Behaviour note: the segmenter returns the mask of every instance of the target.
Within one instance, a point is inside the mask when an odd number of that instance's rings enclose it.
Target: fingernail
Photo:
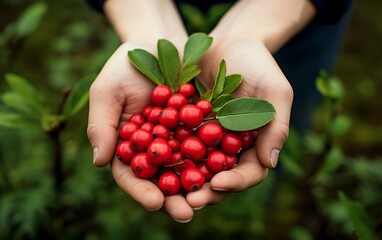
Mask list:
[[[272,168],[275,168],[277,165],[279,156],[280,150],[276,149],[274,149],[271,151],[270,160],[270,161]]]
[[[146,210],[151,212],[159,210],[163,207],[161,206],[157,208],[145,208]]]
[[[93,149],[93,164],[95,164],[96,163],[99,151],[100,150],[96,147],[94,148]]]
[[[176,222],[181,223],[187,223],[191,221],[193,219],[191,218],[184,220],[174,219]]]
[[[213,190],[218,191],[224,192],[228,191],[228,189],[220,188],[212,188]]]
[[[199,210],[205,207],[205,205],[202,205],[202,206],[194,208],[192,209],[196,211],[197,210]]]

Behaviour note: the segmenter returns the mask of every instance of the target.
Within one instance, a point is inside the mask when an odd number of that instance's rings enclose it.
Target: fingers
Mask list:
[[[165,211],[176,221],[182,223],[186,223],[192,220],[194,214],[193,210],[189,204],[186,200],[184,196],[177,194],[179,195],[175,195],[166,197],[165,201],[164,206]]]

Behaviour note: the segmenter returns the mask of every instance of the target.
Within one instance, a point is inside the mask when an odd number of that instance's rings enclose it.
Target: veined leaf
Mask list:
[[[200,74],[201,70],[197,65],[187,65],[182,68],[180,75],[179,84],[178,84],[179,86],[183,84],[188,82]]]
[[[128,56],[131,63],[142,73],[151,80],[157,85],[165,84],[164,83],[164,78],[161,71],[159,64],[159,63],[156,57],[150,53],[142,49],[136,49],[128,52]]]
[[[235,98],[230,94],[223,94],[221,95],[215,99],[212,103],[213,108],[213,112],[218,112],[224,104],[233,99]]]
[[[220,94],[222,94],[224,88],[226,76],[226,64],[224,58],[220,63],[214,86],[212,90],[212,100],[217,98]]]
[[[238,131],[252,130],[263,126],[269,122],[274,118],[275,112],[274,106],[265,100],[254,98],[237,98],[239,99],[234,99],[224,104],[218,112],[216,116],[220,123],[226,128],[231,130]]]
[[[95,77],[94,76],[90,76],[80,81],[75,85],[74,86],[69,95],[64,107],[64,114],[67,116],[72,116],[76,113],[88,103],[89,97],[89,89]]]
[[[165,79],[165,84],[171,88],[172,89],[174,89],[178,76],[180,68],[180,60],[178,52],[175,46],[169,41],[164,39],[160,39],[158,42],[157,46],[159,61],[159,65],[162,73]]]
[[[207,90],[205,88],[198,79],[195,79],[195,85],[198,91],[200,96],[203,96]]]
[[[231,74],[233,75],[226,76],[225,81],[224,87],[222,91],[222,94],[229,94],[233,92],[241,83],[243,78],[242,79],[242,75],[238,74]]]
[[[208,34],[202,33],[193,33],[188,39],[185,45],[184,51],[183,62],[183,66],[197,64],[202,57],[212,44],[212,38],[207,35]]]

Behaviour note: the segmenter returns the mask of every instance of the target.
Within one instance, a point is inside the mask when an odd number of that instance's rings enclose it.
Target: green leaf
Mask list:
[[[40,24],[42,18],[45,13],[47,12],[48,8],[46,3],[41,1],[39,1],[32,5],[27,8],[23,13],[18,20],[16,24],[16,29],[15,29],[17,37],[24,37],[30,34],[35,31]]]
[[[25,116],[15,113],[3,111],[0,111],[0,126],[9,128],[20,129],[39,129],[40,127],[38,123],[29,120],[25,118]]]
[[[215,99],[212,103],[213,108],[213,112],[218,112],[224,104],[233,99],[235,98],[232,95],[228,94],[223,94],[221,95]]]
[[[37,119],[41,116],[41,112],[39,108],[35,106],[24,98],[18,94],[14,92],[6,92],[2,94],[2,99],[5,105],[12,109],[13,109],[31,118]]]
[[[216,116],[220,123],[226,128],[231,130],[238,131],[252,130],[263,126],[269,122],[274,118],[275,114],[275,109],[272,104],[271,104],[265,100],[254,98],[237,98],[239,99],[234,99],[226,103],[218,112]]]
[[[342,84],[339,79],[338,79],[334,77],[330,77],[326,71],[321,71],[319,76],[316,81],[316,87],[317,89],[323,96],[337,100],[341,99],[343,96],[344,92]]]
[[[195,79],[195,85],[198,91],[200,96],[203,96],[207,90],[206,89],[198,79]]]
[[[185,45],[184,51],[183,62],[183,66],[197,64],[202,57],[212,44],[212,38],[207,35],[208,34],[202,33],[193,33],[188,39]]]
[[[64,107],[64,115],[69,116],[67,117],[72,116],[82,109],[88,102],[89,98],[89,89],[92,83],[94,78],[96,77],[92,75],[87,77],[75,84],[70,93]]]
[[[212,90],[212,100],[217,98],[220,94],[222,94],[224,88],[226,76],[226,64],[224,60],[222,60],[219,65],[219,67],[215,82],[214,86]]]
[[[201,97],[201,99],[205,99],[206,100],[211,101],[212,95],[212,91],[210,90],[206,91]]]
[[[30,101],[36,101],[36,98],[40,95],[36,89],[24,78],[18,75],[11,73],[7,73],[6,75],[5,73],[5,78],[9,85],[12,90],[17,93],[21,96]]]
[[[343,115],[339,114],[341,115],[337,115],[329,124],[330,124],[329,127],[330,134],[333,136],[339,136],[344,134],[350,130],[351,126],[351,119],[347,116]]]
[[[224,87],[222,93],[223,94],[229,94],[233,92],[241,83],[243,78],[242,79],[242,75],[238,74],[234,74],[230,75],[225,78],[225,82]]]
[[[145,50],[141,49],[136,49],[128,52],[128,56],[131,63],[142,73],[156,84],[159,85],[164,84],[164,78],[161,71],[157,58],[153,55]]]
[[[201,70],[197,65],[187,65],[182,68],[180,75],[179,84],[178,84],[179,86],[183,84],[188,82],[193,79],[200,74]]]
[[[327,176],[332,173],[340,167],[343,162],[344,159],[344,155],[341,148],[339,147],[334,147],[329,150],[329,151],[325,157],[323,165],[321,167],[317,173],[314,177],[316,181],[319,181],[326,176]]]
[[[46,132],[48,132],[59,127],[66,119],[64,115],[58,115],[46,114],[42,116],[41,121],[41,125],[42,129]]]
[[[159,61],[159,65],[162,73],[165,79],[165,84],[171,88],[172,89],[174,89],[178,77],[180,66],[180,60],[178,52],[175,46],[169,41],[164,39],[160,39],[157,44],[158,55]]]
[[[353,201],[346,196],[341,190],[338,194],[341,203],[345,208],[349,218],[358,237],[358,239],[367,240],[371,240],[375,238],[373,238],[373,234],[372,232],[373,226],[371,218],[367,213],[363,206],[358,202]]]

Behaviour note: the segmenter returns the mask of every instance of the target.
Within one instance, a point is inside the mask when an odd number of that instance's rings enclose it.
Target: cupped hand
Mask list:
[[[155,46],[141,45],[130,43],[125,43],[119,47],[107,62],[92,85],[90,90],[88,130],[87,128],[88,137],[93,148],[93,161],[96,166],[104,166],[110,163],[114,178],[119,187],[144,207],[149,210],[155,210],[164,209],[171,217],[180,222],[187,222],[193,217],[193,210],[183,195],[177,195],[169,197],[165,197],[156,185],[149,180],[140,179],[136,177],[129,166],[119,161],[115,156],[115,151],[118,139],[118,130],[119,126],[128,120],[133,113],[139,113],[144,107],[150,103],[150,94],[154,86],[153,84],[133,67],[128,60],[127,52],[130,50],[141,48],[151,52],[155,52]]]

